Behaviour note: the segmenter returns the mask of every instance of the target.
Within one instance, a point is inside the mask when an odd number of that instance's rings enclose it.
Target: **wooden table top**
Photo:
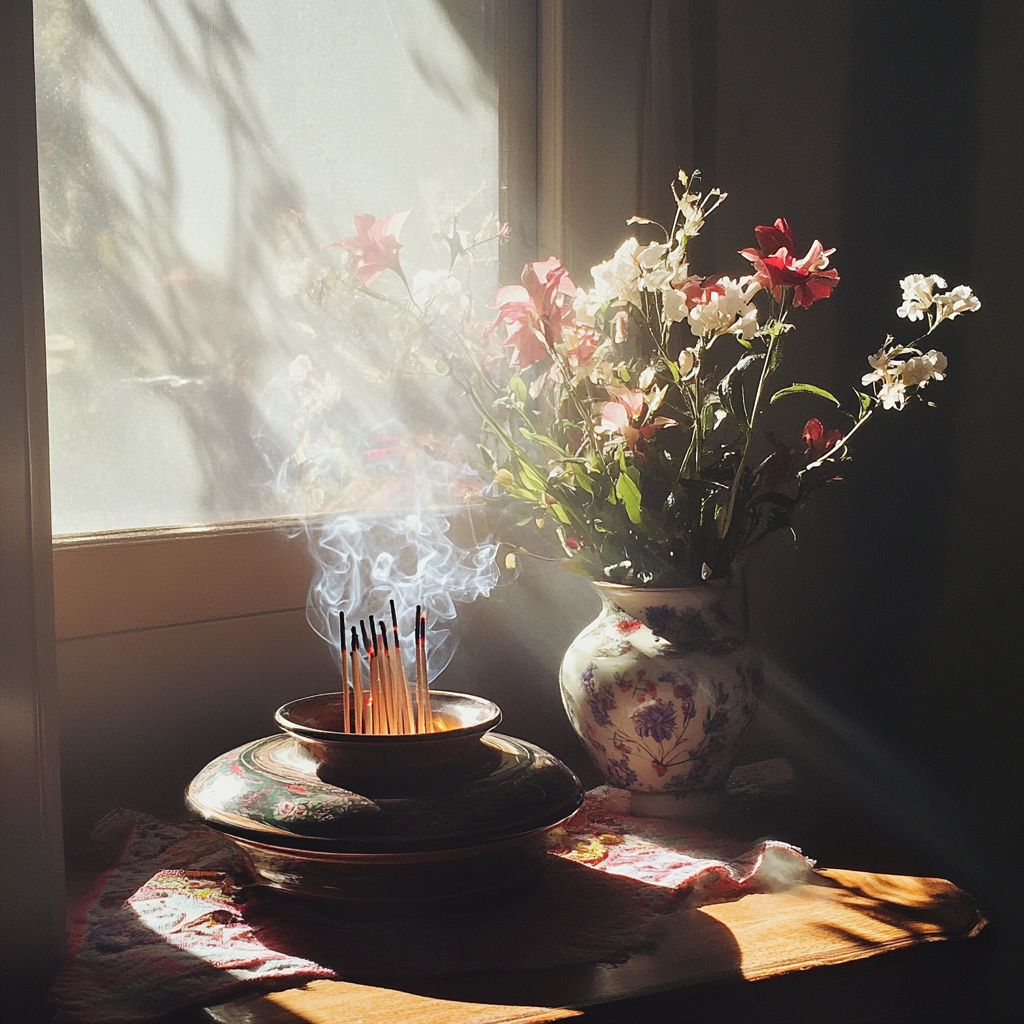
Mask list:
[[[206,1019],[222,1024],[395,1024],[396,1020],[413,1024],[523,1024],[575,1016],[581,1009],[649,994],[723,982],[764,980],[815,967],[843,964],[930,942],[972,938],[987,924],[971,898],[951,883],[940,879],[839,870],[816,871],[810,881],[781,892],[747,894],[736,900],[668,914],[654,947],[637,951],[621,964],[520,972],[488,972],[404,981],[389,988],[346,981],[318,981],[266,995],[244,997],[205,1009]]]

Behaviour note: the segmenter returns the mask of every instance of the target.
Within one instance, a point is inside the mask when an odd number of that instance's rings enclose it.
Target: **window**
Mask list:
[[[317,301],[341,257],[322,246],[352,233],[353,214],[413,208],[401,236],[409,266],[444,266],[446,235],[475,228],[498,209],[497,23],[494,4],[483,0],[407,0],[367,4],[269,0],[129,3],[124,0],[40,0],[36,5],[37,91],[49,381],[53,529],[57,536],[245,520],[282,511],[262,486],[269,476],[250,433],[267,388],[298,354],[323,355],[359,379],[355,360],[344,361],[354,324],[331,322],[338,309]],[[402,414],[400,398],[371,390],[371,402],[380,426]],[[498,270],[494,259],[474,267],[477,292],[493,294]],[[364,400],[365,374],[343,399],[352,409]]]

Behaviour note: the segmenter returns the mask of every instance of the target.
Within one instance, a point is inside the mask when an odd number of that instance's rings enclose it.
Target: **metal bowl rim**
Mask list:
[[[496,728],[501,723],[502,715],[499,706],[485,697],[451,691],[430,690],[431,697],[452,697],[469,700],[478,704],[486,710],[489,706],[491,713],[485,720],[468,726],[432,733],[420,733],[389,735],[355,734],[322,729],[297,723],[287,718],[285,714],[292,707],[320,698],[336,696],[336,691],[307,696],[288,702],[277,709],[274,716],[275,722],[282,730],[295,737],[342,744],[372,745],[377,744],[384,745],[418,743],[435,743],[479,736]]]

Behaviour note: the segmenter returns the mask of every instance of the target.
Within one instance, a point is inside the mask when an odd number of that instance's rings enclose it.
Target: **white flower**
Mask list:
[[[878,384],[877,396],[883,408],[903,408],[906,402],[908,388],[925,386],[930,379],[943,380],[948,362],[944,354],[935,350],[904,360],[896,359],[887,346],[892,342],[891,336],[884,347],[867,359],[873,370],[862,377],[862,385]]]
[[[664,256],[668,252],[669,246],[666,244],[652,243],[647,245],[637,248],[633,255],[636,263],[642,270],[647,271],[656,268]]]
[[[697,361],[696,350],[693,348],[686,348],[681,351],[677,361],[677,364],[681,378],[685,379],[691,376],[697,370]]]
[[[589,291],[579,289],[573,303],[576,318],[578,322],[592,328],[596,327],[596,314],[608,304],[617,300],[617,294],[608,287],[608,282],[602,282],[602,284]]]
[[[906,399],[906,387],[900,378],[886,380],[879,389],[878,397],[883,408],[888,409],[892,408],[903,409]]]
[[[635,258],[639,245],[635,237],[625,240],[611,259],[596,266],[592,269],[596,292],[602,295],[609,295],[611,299],[640,305],[640,283],[641,269]]]
[[[894,378],[898,374],[901,363],[892,359],[891,354],[888,350],[888,345],[894,340],[890,335],[886,340],[886,345],[881,348],[875,355],[867,357],[869,364],[873,371],[862,377],[862,385],[868,385],[878,381],[883,381]]]
[[[685,292],[675,288],[668,288],[663,291],[663,315],[665,320],[670,323],[680,322],[688,317],[688,312]]]
[[[596,385],[621,385],[624,381],[624,376],[628,381],[628,369],[625,362],[614,364],[608,360],[601,360],[591,371],[589,378]]]
[[[884,408],[904,408],[906,387],[900,375],[900,371],[903,365],[902,361],[893,359],[888,347],[893,340],[891,336],[886,339],[886,344],[873,356],[867,358],[872,371],[862,377],[862,385],[878,384],[877,397]]]
[[[900,378],[905,386],[925,386],[930,379],[943,380],[947,366],[947,360],[944,354],[933,349],[926,353],[909,359],[899,367]]]
[[[750,300],[755,289],[751,290],[752,276],[736,280],[721,277],[705,303],[694,306],[688,315],[691,331],[696,337],[716,337],[730,332],[748,341],[757,331],[757,311]]]
[[[469,298],[462,290],[461,282],[446,270],[441,269],[436,271],[421,270],[414,275],[412,283],[412,292],[413,300],[420,309],[425,310],[429,307],[430,311],[443,316],[460,316],[468,308]]]
[[[982,307],[980,301],[973,293],[969,286],[963,285],[955,287],[951,292],[935,296],[934,300],[936,307],[936,324],[946,319],[951,319],[965,312],[976,311]]]
[[[676,236],[680,241],[697,235],[703,226],[705,219],[728,195],[716,188],[712,189],[705,198],[699,193],[691,192],[690,185],[700,174],[696,170],[689,176],[681,169],[677,177],[683,188],[682,194],[675,192],[679,215],[679,228]],[[714,202],[709,207],[708,204],[713,198]]]
[[[923,319],[924,314],[931,306],[935,300],[932,293],[935,286],[946,288],[946,281],[938,275],[926,276],[918,274],[913,274],[900,281],[904,302],[896,311],[898,316],[914,321]]]

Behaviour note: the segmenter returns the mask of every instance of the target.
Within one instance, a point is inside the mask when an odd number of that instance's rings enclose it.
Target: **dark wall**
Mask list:
[[[832,299],[804,315],[794,336],[794,376],[849,393],[888,331],[907,338],[910,325],[895,318],[900,278],[912,272],[941,274],[951,286],[968,282],[982,299],[982,312],[942,326],[929,342],[949,355],[949,376],[926,396],[936,403],[878,417],[858,440],[846,473],[801,520],[796,551],[783,539],[751,561],[753,627],[777,665],[774,690],[754,745],[765,754],[785,749],[816,782],[876,816],[898,847],[889,866],[944,873],[977,894],[1002,933],[987,999],[997,1020],[1020,996],[1015,969],[1024,908],[1006,879],[1012,876],[1024,788],[1022,765],[1021,624],[1017,595],[1024,565],[1021,537],[1022,484],[1016,442],[1024,364],[1017,322],[1024,290],[1015,271],[1021,222],[1023,8],[1005,3],[874,3],[766,5],[734,1],[708,6],[715,17],[715,182],[732,193],[711,242],[719,266],[750,225],[788,216],[802,245],[817,237],[838,249],[832,260],[843,278]]]

